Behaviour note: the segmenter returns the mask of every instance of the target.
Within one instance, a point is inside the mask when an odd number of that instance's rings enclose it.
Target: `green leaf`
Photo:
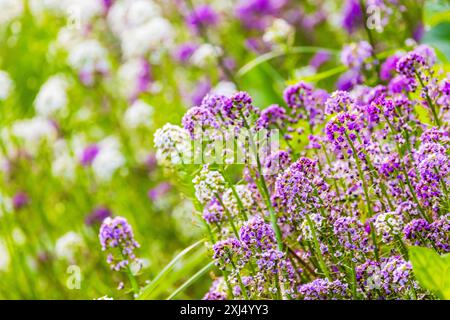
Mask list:
[[[144,300],[149,298],[149,297],[162,281],[167,274],[172,270],[177,263],[179,261],[186,255],[199,245],[204,243],[204,238],[181,251],[153,280],[145,287],[141,293],[138,298],[140,300]]]
[[[174,298],[181,292],[197,281],[199,279],[214,266],[214,262],[213,261],[209,263],[203,268],[195,274],[185,282],[170,295],[166,300],[170,300]]]
[[[450,299],[450,254],[440,256],[432,249],[420,247],[413,247],[409,249],[409,254],[415,276],[419,282],[424,288],[433,292],[441,299]]]

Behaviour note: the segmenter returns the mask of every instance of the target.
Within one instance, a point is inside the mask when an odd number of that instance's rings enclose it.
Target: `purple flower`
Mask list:
[[[284,122],[287,118],[286,114],[286,110],[282,107],[278,105],[274,104],[261,111],[260,117],[258,119],[256,123],[256,129],[269,129],[271,125],[275,125],[275,128],[282,127],[286,124]]]
[[[363,13],[361,9],[360,2],[357,0],[346,0],[342,10],[342,25],[347,32],[351,34],[359,27],[363,24]]]
[[[356,70],[348,70],[339,77],[335,85],[338,90],[345,91],[349,91],[354,87],[357,85],[362,83],[363,81],[362,77],[360,72]]]
[[[341,299],[350,299],[348,285],[338,280],[331,281],[327,279],[318,278],[309,283],[301,285],[299,288],[299,293],[301,297],[305,300],[318,300]]]
[[[365,61],[372,56],[373,49],[369,43],[365,41],[361,41],[357,43],[352,43],[344,46],[341,53],[341,60],[344,65],[352,69],[360,70],[363,66]]]
[[[192,55],[198,47],[198,45],[194,43],[188,42],[178,45],[172,53],[173,58],[177,61],[181,63],[187,63]]]
[[[172,189],[172,185],[168,182],[161,182],[156,186],[148,191],[148,196],[150,200],[155,201],[162,197],[166,194]]]
[[[218,129],[219,125],[215,118],[215,115],[208,109],[204,107],[200,106],[201,107],[194,107],[188,110],[182,119],[182,123],[184,128],[190,135],[192,139],[196,139],[201,137],[211,129]]]
[[[275,185],[275,198],[285,211],[287,213],[295,213],[301,216],[305,214],[305,208],[300,207],[300,203],[307,204],[316,202],[314,195],[313,181],[317,171],[317,162],[310,159],[302,157],[291,165],[291,166],[278,176]]]
[[[112,215],[111,211],[106,207],[101,206],[94,209],[85,219],[85,224],[89,226],[99,223],[103,222],[104,218],[111,217]]]
[[[136,260],[134,250],[140,246],[134,239],[134,235],[131,227],[125,218],[121,217],[117,217],[113,218],[107,217],[103,222],[100,228],[99,234],[99,238],[102,249],[104,251],[108,250],[109,252],[107,259],[108,264],[110,264],[112,270],[116,270],[117,271],[125,269],[129,266],[131,262]]]
[[[396,69],[396,67],[397,63],[401,56],[397,55],[393,55],[389,57],[385,60],[385,62],[381,65],[380,72],[380,79],[384,81],[389,81],[393,76]]]
[[[94,160],[100,151],[100,147],[99,146],[95,144],[92,144],[88,146],[83,150],[79,160],[82,165],[85,166],[91,165]]]
[[[331,56],[329,52],[325,51],[321,50],[323,51],[318,51],[311,59],[309,62],[309,65],[315,69],[316,70],[317,70],[325,63],[331,58]]]
[[[192,105],[197,106],[201,104],[204,98],[211,90],[211,83],[209,79],[204,79],[199,81],[198,81],[191,95],[191,101]]]
[[[254,251],[260,250],[263,251],[268,250],[274,248],[276,243],[274,231],[270,225],[264,222],[262,218],[258,216],[253,217],[242,226],[239,232],[240,239],[248,248]]]
[[[248,261],[250,257],[251,253],[240,241],[235,238],[227,238],[229,239],[222,240],[218,242],[213,245],[213,258],[216,262],[216,264],[219,268],[223,270],[232,266],[238,269],[243,268]]]
[[[213,198],[205,207],[203,211],[203,217],[207,223],[212,224],[222,222],[226,217],[224,214],[224,210],[222,206],[217,198]]]
[[[26,206],[30,201],[29,197],[28,196],[26,192],[21,191],[19,192],[18,192],[13,196],[12,203],[14,210],[19,210]]]
[[[193,31],[199,33],[202,28],[216,25],[218,23],[219,17],[212,7],[208,5],[199,5],[192,10],[186,18],[186,22]]]

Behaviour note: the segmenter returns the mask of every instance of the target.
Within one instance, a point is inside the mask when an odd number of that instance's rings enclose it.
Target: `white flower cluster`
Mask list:
[[[124,117],[125,125],[129,128],[147,127],[151,127],[153,122],[152,118],[154,111],[153,107],[141,100],[136,100],[126,111]]]
[[[246,185],[236,185],[235,190],[244,208],[247,212],[250,211],[254,203],[254,198],[253,200],[252,193]],[[237,200],[231,188],[229,188],[223,193],[222,199],[224,206],[228,209],[230,213],[234,216],[239,214],[240,208]]]
[[[70,231],[58,239],[55,245],[55,253],[58,258],[63,259],[70,261],[73,261],[76,253],[84,246],[84,242],[82,237],[77,233]]]
[[[49,78],[42,86],[40,90],[35,99],[34,103],[36,111],[39,115],[45,116],[49,116],[54,115],[57,111],[64,110],[67,105],[68,100],[66,91],[68,86],[67,82],[62,75],[56,75]]]
[[[0,25],[7,24],[21,15],[23,11],[23,4],[22,0],[0,0]]]
[[[179,126],[168,123],[154,133],[154,145],[156,149],[156,158],[159,163],[166,166],[181,164],[187,164],[191,159],[192,151],[191,140],[187,131]]]
[[[208,67],[209,66],[213,64],[217,61],[218,57],[222,55],[222,50],[220,47],[212,45],[208,43],[205,43],[198,47],[194,52],[190,58],[190,62],[194,65],[200,68]]]
[[[293,36],[295,31],[293,27],[289,23],[282,19],[275,19],[272,23],[267,29],[263,37],[263,41],[267,43],[275,46],[283,44],[286,45],[290,40]]]
[[[69,48],[68,62],[71,67],[78,71],[83,82],[87,84],[92,84],[93,80],[93,76],[97,73],[104,74],[108,72],[110,68],[110,66],[107,55],[107,51],[99,41],[92,39],[88,39],[76,43],[72,48]]]
[[[401,234],[403,227],[404,223],[398,214],[394,212],[387,212],[385,213],[380,213],[376,218],[374,222],[375,229],[377,234],[381,237],[383,241],[387,243],[392,241],[395,235]]]
[[[111,136],[104,139],[98,143],[100,149],[98,154],[94,159],[92,163],[92,168],[95,175],[98,179],[102,181],[106,181],[110,180],[115,172],[125,164],[125,159],[123,155],[120,150],[120,144],[116,137]]]
[[[172,45],[175,34],[174,30],[170,22],[161,16],[161,9],[153,0],[121,0],[115,2],[109,11],[107,19],[111,31],[120,39],[123,56],[127,59],[144,56],[151,52],[159,51]]]
[[[223,177],[219,172],[214,170],[210,170],[208,165],[205,165],[200,172],[192,181],[194,185],[195,189],[195,194],[197,198],[201,203],[205,204],[213,199],[217,195],[222,193],[225,189],[225,181]]]

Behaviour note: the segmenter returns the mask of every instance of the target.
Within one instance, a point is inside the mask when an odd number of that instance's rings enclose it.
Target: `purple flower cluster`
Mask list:
[[[134,251],[140,245],[135,241],[133,231],[125,218],[121,217],[117,217],[113,218],[107,217],[103,222],[100,228],[99,235],[99,239],[103,251],[109,250],[107,258],[108,265],[109,263],[112,269],[118,271],[128,268],[131,262],[137,260]]]

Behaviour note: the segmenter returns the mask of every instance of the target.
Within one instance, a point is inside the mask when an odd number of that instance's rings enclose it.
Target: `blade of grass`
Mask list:
[[[261,55],[246,64],[236,73],[239,78],[243,76],[257,66],[272,59],[285,55],[289,55],[303,53],[315,53],[319,51],[324,51],[328,52],[332,54],[336,54],[340,51],[327,48],[315,47],[294,47],[287,50],[281,50],[271,51],[267,53]]]
[[[204,242],[204,238],[181,251],[169,264],[167,264],[165,268],[144,288],[142,292],[137,299],[141,300],[145,300],[159,284],[165,275],[166,275],[170,272],[177,262],[196,247]]]
[[[171,300],[187,288],[194,283],[200,278],[214,266],[214,262],[213,261],[209,263],[206,266],[200,270],[185,282],[172,293],[166,300]]]

